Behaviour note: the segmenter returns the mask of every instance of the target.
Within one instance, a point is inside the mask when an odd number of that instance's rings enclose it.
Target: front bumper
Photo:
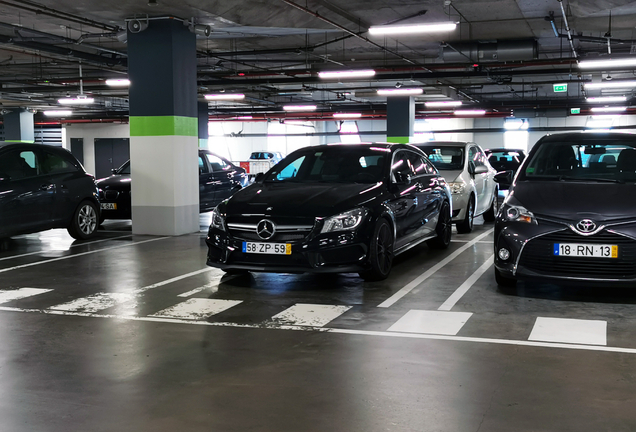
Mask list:
[[[245,270],[259,272],[288,273],[340,273],[364,271],[367,267],[368,245],[368,239],[358,232],[345,232],[314,235],[310,234],[304,239],[300,241],[283,242],[291,244],[291,255],[276,255],[247,253],[243,252],[243,242],[250,240],[234,237],[225,231],[215,228],[210,228],[206,241],[208,248],[207,265],[225,270]]]
[[[570,229],[565,222],[561,223],[551,221],[539,220],[538,225],[516,222],[507,222],[498,218],[496,223],[494,248],[495,256],[495,266],[502,275],[509,278],[550,281],[560,283],[598,284],[636,287],[636,225],[620,225],[621,231],[610,227],[593,236],[581,236]],[[610,244],[619,246],[619,258],[565,257],[554,255],[554,246],[558,243],[596,244]],[[506,260],[502,260],[497,253],[502,248],[509,250],[511,256]]]
[[[469,201],[470,193],[464,193],[460,194],[452,194],[452,203],[453,213],[452,222],[460,222],[464,220],[466,216]]]

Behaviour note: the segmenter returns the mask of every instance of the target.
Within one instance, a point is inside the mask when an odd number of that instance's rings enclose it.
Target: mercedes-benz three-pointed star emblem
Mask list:
[[[263,219],[257,224],[256,228],[256,232],[259,237],[264,240],[271,239],[274,235],[276,231],[275,223],[267,219]]]

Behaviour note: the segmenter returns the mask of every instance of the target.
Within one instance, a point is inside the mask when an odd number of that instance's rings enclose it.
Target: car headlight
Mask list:
[[[325,233],[341,231],[350,231],[355,229],[360,225],[367,213],[367,209],[359,208],[336,215],[325,219],[320,233]]]
[[[225,223],[224,225],[225,220],[224,216],[219,212],[218,207],[212,210],[211,217],[211,226],[212,228],[216,228],[220,230],[225,231]]]
[[[453,182],[449,184],[452,194],[461,194],[465,192],[466,187],[466,183],[462,182]]]
[[[520,205],[504,204],[501,213],[504,219],[508,221],[513,221],[526,223],[537,224],[536,218],[534,217],[533,213],[528,210],[524,207]]]

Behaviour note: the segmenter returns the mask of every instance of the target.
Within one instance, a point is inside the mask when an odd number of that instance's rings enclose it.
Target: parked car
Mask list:
[[[513,178],[524,159],[525,159],[526,155],[525,151],[518,149],[496,148],[491,149],[486,149],[485,153],[491,166],[499,172],[509,171],[510,173],[508,177],[499,176],[504,179],[499,182],[499,189],[505,190],[509,188]]]
[[[425,152],[430,160],[449,183],[452,192],[453,214],[453,220],[459,233],[470,233],[473,228],[474,217],[482,215],[485,221],[490,222],[494,221],[498,208],[498,186],[495,180],[496,170],[490,166],[483,150],[477,144],[465,142],[433,142],[419,143],[415,145]]]
[[[212,214],[212,221],[207,238],[209,250],[207,264],[229,272],[250,271],[279,272],[358,272],[365,280],[380,280],[389,276],[394,256],[426,240],[431,247],[447,248],[451,238],[451,197],[448,185],[422,152],[413,146],[400,144],[355,144],[349,145],[307,147],[293,152],[265,174],[259,175],[254,183],[218,205]]]
[[[636,135],[615,133],[565,133],[546,136],[539,140],[522,165],[495,223],[495,277],[499,285],[513,286],[518,279],[543,279],[551,281],[595,282],[602,286],[618,284],[634,287],[636,279]],[[613,164],[605,160],[604,155],[617,155]]]
[[[278,163],[283,159],[283,155],[279,152],[259,151],[257,152],[252,152],[249,159],[252,160],[266,160],[270,161],[274,164]]]
[[[0,143],[0,238],[42,231],[55,228],[66,228],[71,236],[76,239],[86,239],[92,237],[96,232],[99,215],[98,195],[94,177],[86,172],[77,159],[69,152],[63,148],[46,145],[21,143]]]
[[[217,204],[248,184],[248,178],[244,169],[236,166],[226,159],[204,149],[199,149],[199,192],[200,212],[206,212],[212,210]],[[102,219],[131,219],[132,215],[131,208],[131,176],[130,161],[126,161],[120,168],[113,170],[113,175],[97,181],[102,212]]]

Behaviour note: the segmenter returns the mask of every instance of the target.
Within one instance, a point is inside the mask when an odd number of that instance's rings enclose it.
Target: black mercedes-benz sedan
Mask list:
[[[421,150],[409,145],[383,144],[326,145],[303,148],[292,153],[267,172],[258,176],[253,184],[219,204],[213,212],[207,239],[209,249],[207,264],[231,272],[251,271],[297,273],[307,272],[326,273],[358,272],[365,280],[381,280],[389,276],[394,256],[426,240],[431,247],[446,248],[451,240],[451,197],[448,185]]]
[[[212,210],[217,204],[230,196],[235,192],[248,184],[248,177],[244,169],[233,164],[226,159],[207,150],[199,149],[199,190],[200,212],[207,212]],[[126,161],[120,168],[113,170],[113,175],[97,181],[102,211],[102,220],[107,219],[131,219],[132,215],[131,206],[131,174],[130,161]]]
[[[571,281],[635,286],[636,278],[636,135],[616,133],[566,133],[546,136],[539,140],[521,166],[508,196],[497,217],[495,225],[495,276],[499,285],[512,286],[519,279],[543,279],[559,282]]]

